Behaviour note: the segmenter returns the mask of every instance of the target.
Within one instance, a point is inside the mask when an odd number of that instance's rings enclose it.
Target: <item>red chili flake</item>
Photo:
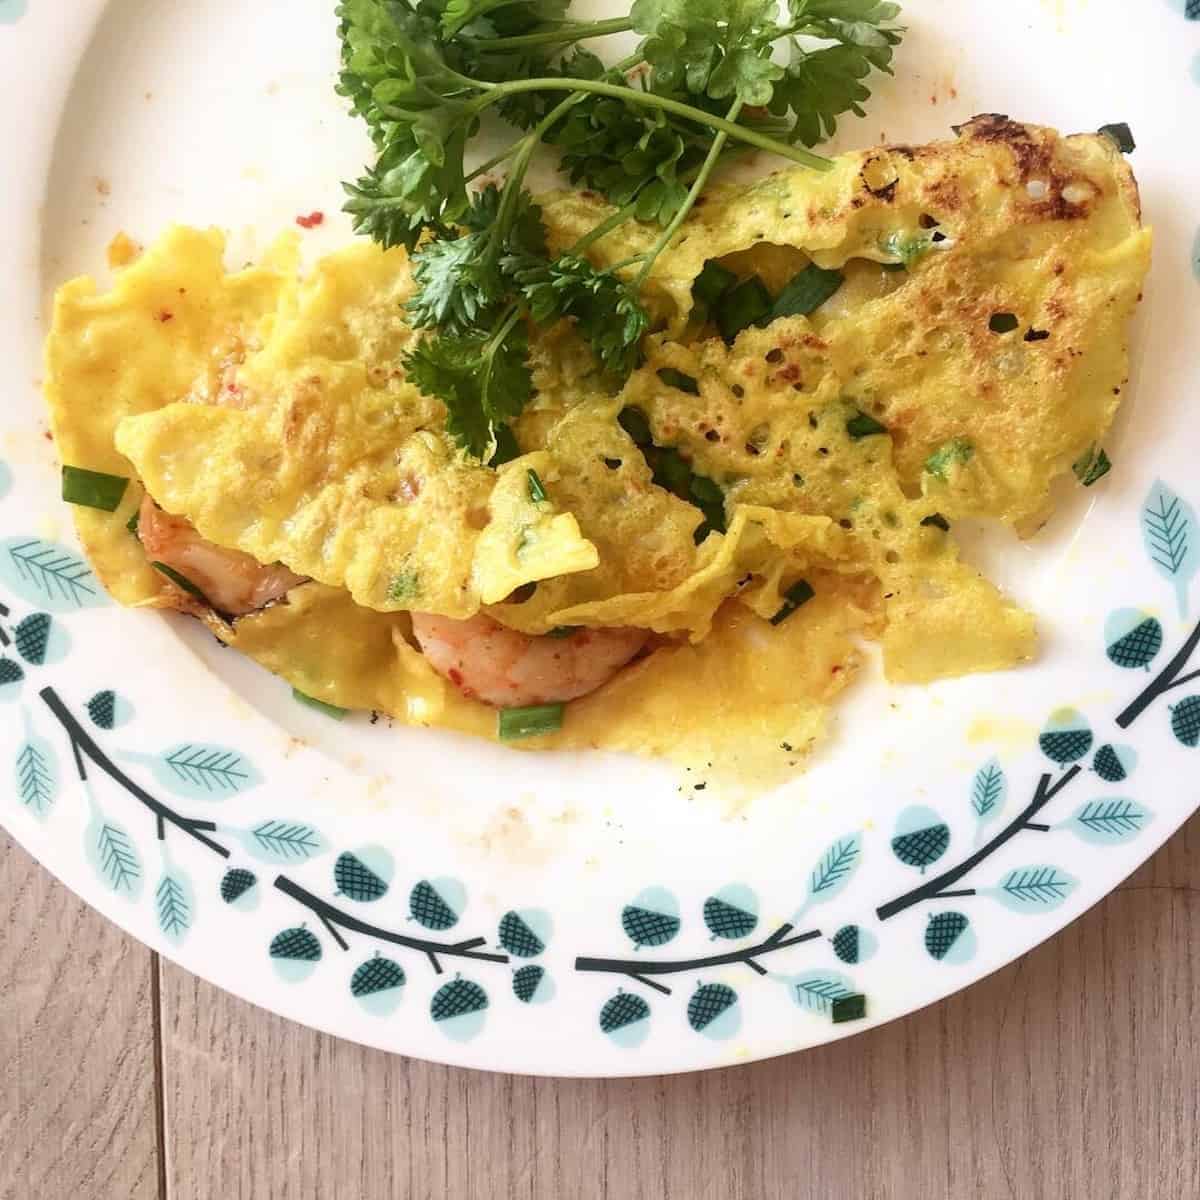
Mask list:
[[[323,212],[319,211],[314,211],[306,216],[301,214],[296,217],[296,224],[302,228],[307,229],[311,229],[319,226],[323,224],[325,217]]]
[[[163,309],[158,313],[157,318],[160,322],[165,323],[169,322],[174,319],[174,315],[170,310]]]
[[[457,686],[461,686],[463,679],[461,672],[453,668],[449,670],[448,675],[452,683],[453,683]]]

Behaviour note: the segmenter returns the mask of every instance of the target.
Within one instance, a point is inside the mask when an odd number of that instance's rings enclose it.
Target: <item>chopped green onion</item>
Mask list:
[[[1110,138],[1123,154],[1132,154],[1136,148],[1136,143],[1130,127],[1126,122],[1102,125],[1097,132]]]
[[[216,610],[202,590],[190,580],[170,566],[159,561],[151,561],[150,565],[165,576],[178,587],[191,596],[207,606]]]
[[[527,471],[528,486],[530,499],[535,503],[540,503],[547,500],[547,494],[541,480],[537,474],[532,468]]]
[[[132,513],[126,523],[126,530],[136,537],[139,537],[140,517],[140,505],[132,511]]]
[[[724,494],[721,488],[712,480],[706,477],[698,475],[693,475],[690,485],[690,492],[693,499],[702,504],[715,503],[724,504]]]
[[[881,250],[897,261],[889,265],[894,269],[904,268],[909,270],[930,248],[932,243],[929,236],[922,234],[908,235],[897,231],[888,235],[880,244]]]
[[[499,738],[506,741],[538,736],[554,732],[561,728],[565,710],[565,703],[540,705],[500,710],[498,714],[498,722],[497,729]]]
[[[831,1019],[834,1024],[858,1020],[865,1018],[867,1006],[867,997],[861,993],[854,993],[841,996],[833,1000],[831,1006]]]
[[[712,259],[705,263],[701,272],[694,281],[692,287],[692,294],[696,302],[709,306],[714,305],[737,281],[734,273]]]
[[[797,610],[813,598],[815,593],[811,585],[805,580],[800,580],[787,589],[784,593],[784,602],[780,609],[770,618],[770,624],[777,627]]]
[[[1006,312],[998,312],[993,314],[989,320],[989,329],[995,334],[1005,334],[1015,331],[1020,325],[1020,321],[1014,314]]]
[[[769,316],[772,306],[772,300],[769,292],[761,280],[756,277],[750,277],[740,283],[722,297],[715,308],[714,317],[720,333],[726,341],[731,342],[745,329],[759,323]]]
[[[926,472],[944,481],[948,480],[948,474],[951,466],[964,464],[970,460],[973,454],[972,444],[964,438],[956,438],[944,444],[927,459],[923,467]]]
[[[349,713],[348,709],[333,705],[308,695],[293,687],[292,692],[293,698],[298,702],[317,711],[335,720],[341,721]]]
[[[706,538],[709,532],[726,532],[725,500],[724,492],[716,482],[704,476],[693,474],[689,488],[691,501],[704,513],[705,523],[696,530],[696,539],[697,545]]]
[[[654,443],[646,416],[639,408],[627,407],[620,412],[618,422],[640,449],[651,471],[653,483],[701,509],[707,519],[696,529],[695,538],[698,545],[711,531],[726,532],[723,490],[715,482],[695,473],[687,460],[674,447],[660,447]]]
[[[639,409],[632,407],[623,408],[618,417],[618,422],[635,444],[640,447],[645,447],[652,444],[652,436],[646,415]]]
[[[545,636],[557,639],[567,639],[574,635],[582,627],[576,626],[557,626],[547,632]]]
[[[410,570],[397,573],[390,582],[387,595],[390,602],[402,602],[416,597],[420,590],[418,573]]]
[[[685,500],[689,499],[692,474],[689,464],[675,448],[657,448],[651,463],[655,483]]]
[[[935,527],[940,529],[944,532],[950,532],[950,522],[940,513],[934,513],[922,519],[920,523],[922,527]]]
[[[511,461],[520,456],[521,452],[511,428],[505,424],[496,429],[496,447],[488,465],[494,468]]]
[[[789,281],[775,300],[770,313],[770,320],[786,317],[811,314],[834,295],[841,288],[845,278],[840,271],[823,269],[811,263]]]
[[[68,465],[62,467],[62,500],[72,504],[113,513],[119,505],[129,482],[128,478]]]
[[[1073,465],[1073,471],[1083,486],[1090,487],[1109,473],[1112,468],[1112,464],[1103,448],[1093,446],[1078,460]]]
[[[856,441],[867,437],[888,433],[887,427],[874,418],[867,414],[860,412],[846,421],[846,429],[849,436]]]
[[[678,370],[669,367],[657,370],[658,378],[666,385],[689,394],[698,395],[700,390],[696,379]]]

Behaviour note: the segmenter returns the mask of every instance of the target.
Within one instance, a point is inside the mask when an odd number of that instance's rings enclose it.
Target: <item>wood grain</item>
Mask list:
[[[383,1055],[294,1026],[228,996],[167,963],[160,966],[165,1133],[165,1198],[180,1200],[238,1197],[437,1200],[837,1200],[869,1196],[873,1200],[1038,1200],[1193,1200],[1200,1192],[1200,963],[1199,817],[1127,884],[1055,940],[973,988],[905,1020],[830,1047],[724,1072],[636,1081],[551,1081],[454,1070]],[[42,909],[15,919],[50,936],[50,904],[25,892],[17,908]],[[9,955],[0,954],[0,996],[7,1012],[15,1002]],[[82,1179],[95,1143],[78,1147],[62,1178]],[[95,942],[107,929],[99,918],[82,913],[74,936]],[[92,1032],[82,1021],[45,1036],[85,1044]],[[4,1072],[0,1113],[23,1084]],[[130,1190],[75,1190],[79,1197],[155,1194]],[[92,1125],[110,1117],[104,1096],[96,1094]],[[23,1121],[51,1124],[44,1111],[27,1104]],[[0,1195],[10,1195],[9,1166],[0,1162]],[[63,1094],[42,1090],[45,1111],[61,1103]],[[129,1009],[129,1022],[148,1021],[146,1014]]]
[[[141,1200],[160,1196],[155,1089],[156,1064],[151,952],[120,933],[39,867],[0,830],[0,887],[5,914],[0,931],[0,1196],[47,1200],[102,1197]]]

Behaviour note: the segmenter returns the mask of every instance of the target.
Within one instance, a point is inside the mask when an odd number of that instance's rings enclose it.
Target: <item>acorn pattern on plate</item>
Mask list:
[[[964,778],[957,812],[901,799],[888,829],[852,830],[803,853],[788,893],[765,895],[748,881],[717,879],[693,896],[651,880],[613,910],[607,945],[559,945],[554,905],[479,903],[460,879],[436,872],[436,863],[407,863],[382,843],[336,846],[326,832],[299,813],[241,816],[236,804],[265,782],[252,754],[192,730],[159,747],[139,745],[135,705],[115,681],[95,680],[82,692],[71,680],[72,617],[106,602],[85,560],[68,546],[27,535],[0,541],[0,691],[17,736],[10,757],[10,812],[29,822],[77,824],[85,858],[104,887],[122,904],[147,907],[164,945],[179,952],[198,927],[230,915],[241,938],[251,929],[282,987],[329,975],[350,1004],[376,1019],[426,1020],[450,1041],[468,1042],[558,999],[563,973],[596,986],[591,1033],[622,1054],[637,1050],[659,1029],[728,1044],[761,1016],[763,992],[786,997],[805,1019],[838,1023],[868,1020],[877,1004],[853,976],[883,948],[898,947],[930,970],[951,971],[972,962],[994,919],[975,905],[1027,922],[1073,903],[1081,887],[1073,856],[1128,845],[1154,823],[1154,809],[1137,793],[1138,768],[1145,751],[1130,732],[1158,722],[1182,754],[1200,747],[1200,636],[1192,596],[1200,546],[1193,506],[1158,480],[1142,505],[1140,540],[1163,590],[1112,611],[1097,639],[1117,690],[1132,679],[1135,693],[1121,712],[1073,699],[1049,710],[1037,735],[1037,759],[980,760]],[[890,896],[857,894],[858,870],[869,853],[891,863],[872,878],[895,881]]]

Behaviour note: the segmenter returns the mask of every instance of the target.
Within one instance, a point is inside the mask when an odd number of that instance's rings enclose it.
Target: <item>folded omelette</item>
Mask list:
[[[487,620],[525,639],[578,638],[578,631],[648,630],[642,652],[600,687],[568,704],[561,729],[522,745],[622,749],[762,775],[795,764],[826,730],[828,705],[859,669],[863,639],[879,642],[887,679],[904,684],[1017,666],[1036,653],[1035,622],[959,555],[952,528],[959,518],[995,518],[1028,537],[1048,518],[1061,476],[1090,480],[1127,381],[1127,327],[1149,267],[1151,233],[1142,228],[1136,183],[1118,147],[1104,135],[1065,136],[997,117],[978,117],[945,143],[885,146],[840,157],[827,175],[799,169],[709,191],[650,274],[643,293],[657,320],[639,367],[616,395],[567,321],[534,343],[536,399],[514,425],[518,456],[496,468],[464,457],[446,433],[444,409],[407,380],[401,358],[419,336],[405,325],[403,304],[413,287],[406,253],[357,242],[300,277],[296,239],[284,236],[258,265],[228,273],[220,233],[176,227],[118,273],[109,292],[82,278],[59,290],[47,350],[47,397],[64,466],[132,480],[114,511],[76,506],[80,538],[106,588],[124,604],[183,608],[307,696],[341,708],[382,711],[404,722],[496,736],[496,714],[423,653],[413,622]],[[236,617],[152,556],[137,513],[177,520],[197,541],[283,574],[282,593]],[[714,271],[779,297],[810,266],[838,284],[810,315],[784,315],[723,338],[698,284]],[[551,245],[564,248],[609,212],[592,193],[559,193],[541,201]],[[629,221],[588,250],[597,266],[617,265],[650,245],[658,231]],[[704,490],[670,485],[670,467],[681,463]]]

